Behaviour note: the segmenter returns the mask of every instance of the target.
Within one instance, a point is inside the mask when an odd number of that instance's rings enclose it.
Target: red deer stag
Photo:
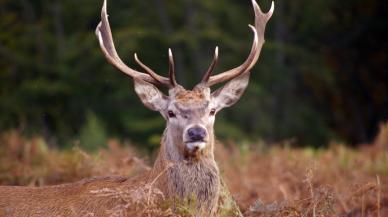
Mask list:
[[[210,216],[216,213],[220,192],[221,184],[219,170],[214,159],[214,127],[215,116],[221,109],[231,106],[241,97],[248,84],[250,71],[257,61],[264,42],[264,34],[266,25],[274,10],[273,1],[269,13],[263,13],[255,0],[252,0],[255,14],[255,26],[249,25],[254,35],[253,44],[249,56],[242,65],[222,73],[212,76],[212,72],[218,61],[218,48],[215,49],[214,57],[201,82],[191,90],[186,90],[176,82],[174,71],[174,62],[171,50],[169,50],[169,77],[160,76],[140,61],[135,53],[135,59],[145,73],[137,71],[125,65],[116,52],[107,15],[107,4],[105,0],[101,12],[101,21],[97,27],[96,32],[102,52],[108,61],[119,70],[133,78],[136,93],[147,108],[159,112],[167,122],[162,139],[159,153],[151,171],[137,179],[106,177],[89,179],[74,183],[44,187],[26,187],[4,186],[0,187],[0,216],[109,216],[106,210],[111,210],[123,201],[114,196],[96,197],[95,192],[101,190],[135,188],[137,183],[155,180],[154,184],[167,198],[184,199],[195,196],[197,216]],[[169,89],[169,95],[167,96],[160,92],[155,85],[166,85]],[[227,81],[225,85],[212,93],[210,86]]]

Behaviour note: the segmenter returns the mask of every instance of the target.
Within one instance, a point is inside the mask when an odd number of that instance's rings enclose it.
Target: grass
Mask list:
[[[350,148],[342,144],[331,144],[328,149],[291,148],[276,146],[263,149],[263,145],[251,146],[239,146],[232,144],[227,145],[217,144],[216,149],[216,159],[220,166],[224,180],[228,188],[223,188],[221,193],[223,202],[218,217],[239,216],[238,210],[234,201],[246,217],[265,217],[269,216],[284,217],[310,216],[315,217],[358,216],[362,217],[375,216],[379,217],[388,216],[388,125],[382,125],[380,132],[373,144],[363,145],[357,148]],[[92,154],[85,152],[78,148],[65,151],[49,149],[43,139],[39,137],[25,139],[15,132],[8,132],[0,135],[0,185],[23,185],[36,186],[49,185],[70,182],[93,176],[114,175],[133,176],[143,171],[150,169],[150,162],[145,161],[130,145],[124,145],[115,140],[110,140],[107,148]],[[123,214],[130,216],[134,211],[138,214],[141,210],[145,216],[191,216],[193,208],[183,202],[176,213],[172,211],[169,201],[164,200],[163,194],[149,184],[141,187],[132,192],[104,189],[95,193],[101,196],[115,194],[127,202],[128,206],[112,210],[112,216]],[[135,203],[136,210],[128,208]]]

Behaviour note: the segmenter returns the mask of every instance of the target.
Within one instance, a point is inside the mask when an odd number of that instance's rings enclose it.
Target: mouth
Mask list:
[[[200,140],[198,141],[189,141],[185,142],[186,146],[186,148],[189,150],[187,151],[194,152],[198,152],[205,148],[205,147],[207,143],[205,140]]]
[[[186,160],[191,161],[197,161],[201,159],[201,157],[204,153],[204,149],[206,145],[207,144],[203,141],[196,141],[194,142],[186,142],[186,147],[184,152],[184,156]]]
[[[205,140],[186,140],[188,141],[183,142],[187,144],[190,143],[202,143],[200,142],[204,143],[207,143],[207,141]]]

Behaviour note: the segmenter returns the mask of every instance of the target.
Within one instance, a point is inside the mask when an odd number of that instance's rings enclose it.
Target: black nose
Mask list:
[[[187,132],[188,136],[188,137],[192,142],[199,141],[203,141],[206,136],[206,130],[204,128],[200,127],[191,127],[193,128],[189,128]]]

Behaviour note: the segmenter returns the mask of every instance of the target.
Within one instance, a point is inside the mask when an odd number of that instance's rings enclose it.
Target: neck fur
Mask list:
[[[178,143],[179,138],[174,138],[167,128],[164,133],[159,153],[153,168],[152,177],[159,177],[157,182],[159,187],[168,198],[177,198],[185,200],[189,200],[193,198],[199,209],[213,212],[216,208],[220,184],[219,172],[218,167],[214,159],[213,147],[214,145],[214,135],[209,136],[209,142],[201,155],[198,159],[185,159],[183,145]]]

